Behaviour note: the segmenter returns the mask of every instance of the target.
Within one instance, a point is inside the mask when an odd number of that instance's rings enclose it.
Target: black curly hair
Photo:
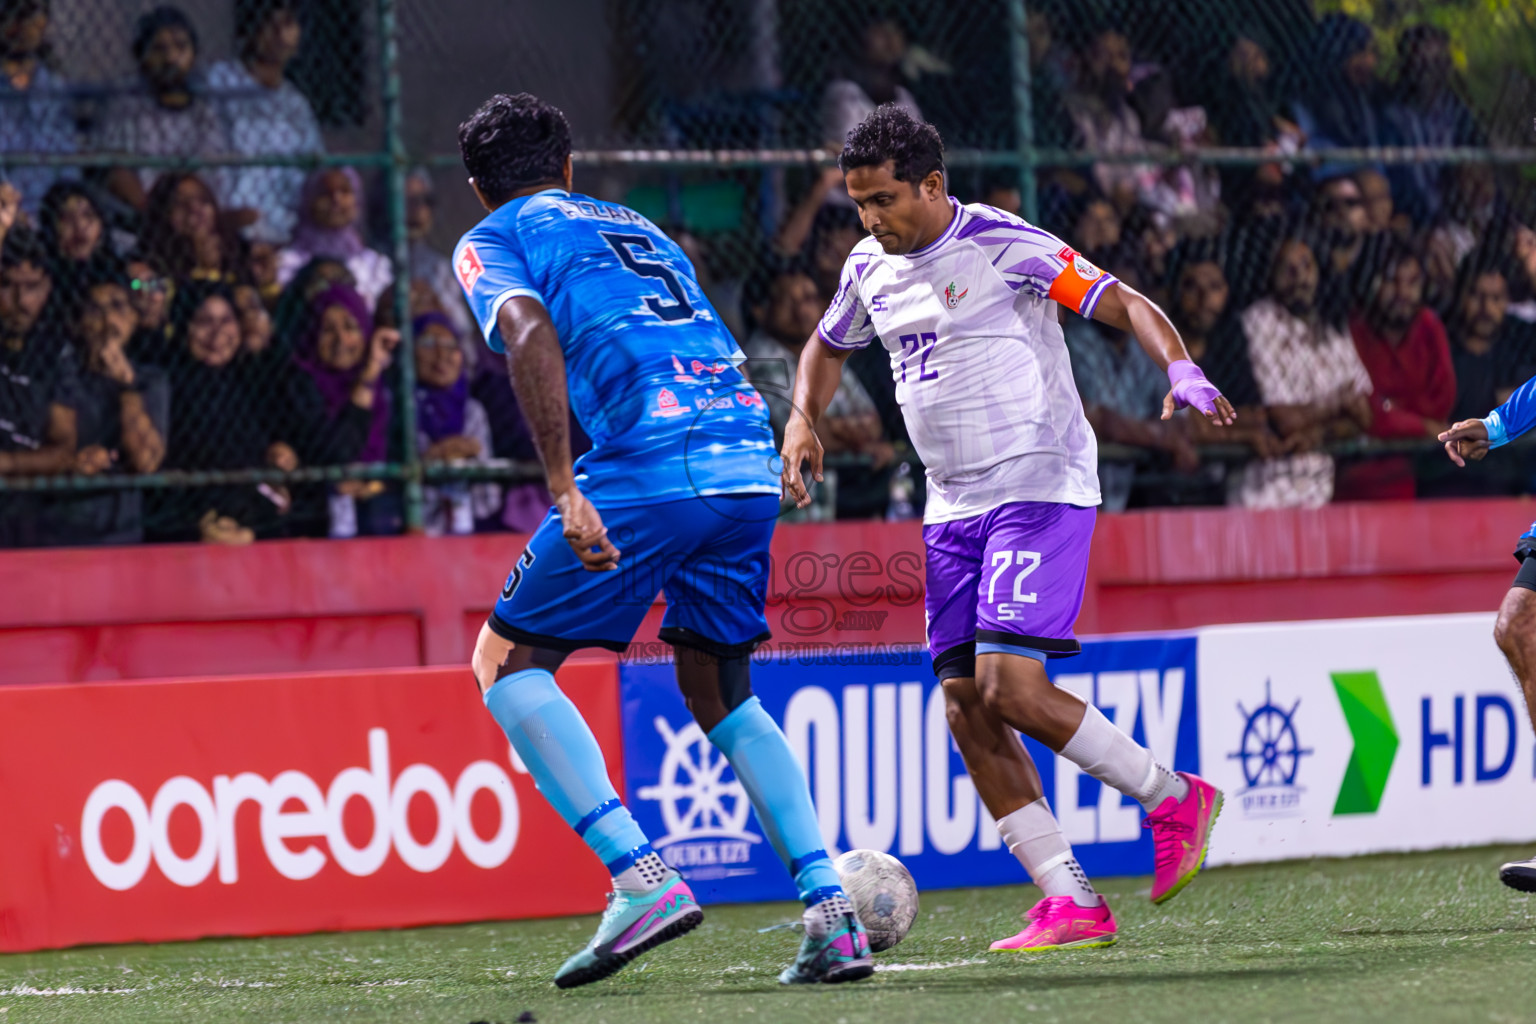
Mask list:
[[[489,98],[459,129],[459,142],[464,165],[487,201],[496,206],[506,202],[515,191],[532,185],[561,183],[571,150],[571,132],[563,112],[527,92],[514,95],[498,94]]]
[[[915,190],[920,182],[935,170],[944,173],[944,146],[939,132],[931,125],[914,117],[904,108],[895,104],[886,104],[879,107],[849,133],[838,166],[845,172],[860,167],[877,167],[889,161],[893,164],[894,177],[899,181],[909,182]]]

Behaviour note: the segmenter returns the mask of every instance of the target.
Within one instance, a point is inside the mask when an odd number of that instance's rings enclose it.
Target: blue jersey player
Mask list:
[[[668,601],[660,638],[672,646],[680,688],[700,728],[726,756],[805,903],[806,937],[796,961],[780,975],[782,983],[850,981],[873,973],[868,942],[823,847],[804,774],[781,731],[750,692],[750,652],[769,635],[764,614],[771,537],[780,502],[772,434],[764,402],[738,372],[741,351],[705,298],[687,256],[645,217],[625,207],[573,193],[570,131],[561,111],[528,94],[492,96],[459,130],[462,157],[488,216],[462,238],[453,254],[456,273],[491,349],[505,354],[514,388],[537,444],[555,503],[514,567],[475,648],[473,666],[485,703],[551,804],[597,854],[613,876],[614,892],[594,938],[558,970],[555,984],[566,988],[604,978],[644,951],[688,932],[703,919],[689,887],[655,852],[611,785],[603,755],[586,723],[552,677],[569,652],[588,646],[624,650],[660,590]],[[567,429],[572,411],[594,444],[573,465]]]
[[[1523,690],[1527,707],[1536,728],[1536,556],[1536,522],[1518,540],[1514,555],[1521,565],[1501,604],[1495,626],[1495,639]],[[1530,379],[1512,393],[1508,400],[1484,418],[1459,421],[1438,436],[1451,460],[1462,468],[1468,459],[1478,461],[1536,426],[1536,378]],[[1504,864],[1499,877],[1508,886],[1525,892],[1536,892],[1536,858]]]

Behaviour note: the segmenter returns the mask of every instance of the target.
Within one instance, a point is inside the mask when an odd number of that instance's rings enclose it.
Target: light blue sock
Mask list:
[[[603,754],[586,721],[545,669],[531,668],[500,678],[485,694],[484,702],[529,771],[541,793],[568,824],[575,829],[613,875],[618,875],[652,850],[644,833],[621,802],[609,779]]]
[[[840,880],[825,850],[804,773],[781,730],[754,696],[733,710],[709,734],[710,741],[724,753],[747,793],[770,842],[794,878],[801,899],[808,907],[842,892]]]

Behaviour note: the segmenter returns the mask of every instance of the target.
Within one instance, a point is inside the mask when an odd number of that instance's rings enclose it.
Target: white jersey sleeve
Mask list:
[[[866,347],[876,336],[875,326],[859,294],[859,284],[871,262],[871,256],[856,249],[848,257],[842,270],[838,290],[818,326],[818,332],[825,343],[837,349],[850,350]]]
[[[1101,270],[1053,234],[1003,212],[982,206],[986,213],[971,213],[957,236],[968,238],[981,248],[1005,283],[1016,292],[1022,290],[1039,299],[1051,299],[1086,317],[1092,317],[1100,298],[1117,279]]]

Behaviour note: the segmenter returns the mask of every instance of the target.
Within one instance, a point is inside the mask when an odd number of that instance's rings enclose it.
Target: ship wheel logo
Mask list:
[[[728,839],[758,843],[762,838],[747,830],[746,825],[752,807],[741,783],[733,777],[728,780],[722,778],[730,768],[725,756],[711,744],[699,725],[692,721],[675,732],[664,717],[656,716],[654,725],[666,745],[656,785],[640,787],[636,794],[642,799],[656,801],[667,833],[651,845],[661,848],[683,840]]]
[[[1300,704],[1299,698],[1288,710],[1278,706],[1272,698],[1270,681],[1266,680],[1265,703],[1250,712],[1239,701],[1237,708],[1245,723],[1239,750],[1226,756],[1240,762],[1244,778],[1249,789],[1294,787],[1301,758],[1313,754],[1313,750],[1301,746],[1293,719]]]

